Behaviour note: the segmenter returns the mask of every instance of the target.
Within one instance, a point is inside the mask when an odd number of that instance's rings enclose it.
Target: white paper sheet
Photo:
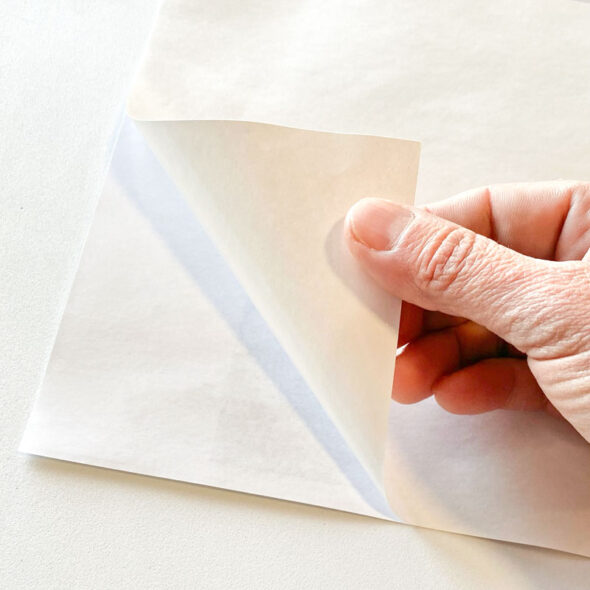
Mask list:
[[[129,105],[160,158],[189,201],[278,337],[378,486],[384,482],[393,511],[409,523],[541,545],[590,555],[590,449],[572,431],[541,416],[499,413],[473,418],[447,416],[429,401],[412,408],[392,407],[388,444],[384,447],[384,386],[391,382],[392,356],[384,355],[389,337],[393,349],[394,335],[379,315],[368,311],[361,321],[347,323],[337,335],[346,345],[361,332],[369,350],[384,357],[355,362],[359,349],[330,350],[339,312],[350,306],[362,315],[359,299],[351,297],[350,282],[320,322],[329,328],[317,342],[313,329],[323,300],[305,297],[310,291],[296,245],[305,231],[274,213],[267,224],[260,213],[284,201],[277,167],[283,166],[296,186],[306,186],[299,172],[314,161],[304,149],[302,162],[290,162],[288,156],[301,132],[286,133],[277,143],[269,126],[222,122],[198,123],[196,119],[256,120],[314,129],[410,137],[424,142],[420,182],[423,199],[431,200],[482,183],[555,177],[587,177],[590,135],[584,114],[590,101],[588,6],[554,0],[484,3],[455,0],[442,6],[435,2],[298,3],[296,11],[290,2],[221,2],[212,6],[179,0],[167,3]],[[350,196],[345,185],[336,194],[324,216],[312,217],[324,245]],[[357,174],[345,167],[355,190],[383,190],[364,166]],[[305,256],[316,266],[310,277],[328,277],[328,293],[343,286],[320,272],[331,259],[315,257],[312,248]],[[293,290],[280,282],[291,262],[298,278]],[[25,449],[40,431],[34,414]],[[370,384],[362,405],[355,394],[359,383]],[[333,369],[342,353],[348,379]],[[264,153],[264,145],[287,149],[284,153]],[[149,472],[128,457],[128,469]],[[282,200],[268,199],[275,183]],[[383,453],[387,455],[385,481],[380,471]],[[338,506],[367,513],[344,500]],[[311,199],[302,210],[317,212]],[[400,188],[407,196],[409,173]],[[55,416],[45,424],[51,430],[58,422]],[[51,447],[46,439],[34,452]]]
[[[217,121],[141,122],[138,126],[154,147],[157,156],[187,198],[252,299],[303,376],[379,486],[382,482],[389,396],[393,377],[395,345],[400,302],[375,286],[359,269],[343,243],[343,220],[348,209],[366,194],[394,199],[405,204],[413,202],[420,150],[418,143],[368,136],[333,134],[245,122]]]
[[[20,448],[26,452],[157,476],[228,488],[371,515],[390,514],[382,494],[334,426],[226,264],[131,122],[125,123],[58,336],[41,393],[35,405]],[[416,153],[412,143],[389,141],[409,154]]]

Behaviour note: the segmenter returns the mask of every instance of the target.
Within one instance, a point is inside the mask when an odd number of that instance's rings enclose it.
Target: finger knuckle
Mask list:
[[[431,237],[425,246],[420,252],[417,261],[417,271],[416,278],[421,289],[430,292],[440,292],[447,291],[461,282],[466,267],[471,260],[476,238],[474,233],[458,228],[442,230]]]
[[[590,349],[590,330],[585,327],[590,325],[590,297],[587,292],[590,281],[590,269],[587,264],[580,261],[568,261],[539,279],[536,283],[535,293],[530,296],[531,304],[527,316],[527,334],[531,339],[530,351],[536,358],[553,358],[573,355]]]

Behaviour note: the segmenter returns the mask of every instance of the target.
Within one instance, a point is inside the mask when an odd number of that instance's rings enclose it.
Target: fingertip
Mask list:
[[[403,352],[397,356],[392,391],[392,399],[397,402],[404,405],[416,403],[423,400],[431,395],[431,391],[424,383],[424,373],[419,364],[415,363],[411,354],[406,356]]]
[[[382,251],[389,250],[414,216],[411,210],[394,202],[379,198],[366,198],[357,202],[349,211],[346,218],[346,223],[352,239],[359,244],[371,250]]]
[[[364,245],[357,239],[353,230],[352,213],[354,206],[348,212],[345,218],[344,225],[344,240],[350,252],[358,258],[361,250],[366,249]]]

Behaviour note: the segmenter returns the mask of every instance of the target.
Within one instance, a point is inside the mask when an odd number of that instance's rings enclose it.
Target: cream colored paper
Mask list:
[[[390,513],[384,498],[315,397],[218,252],[131,122],[125,123],[44,381],[22,443],[21,450],[63,459],[292,500],[376,516]],[[382,147],[382,155],[414,159],[417,145],[401,141],[336,136],[276,129],[324,149],[313,163],[325,170],[344,161],[332,147],[344,148],[348,143],[347,160],[359,154],[358,148]],[[380,170],[396,185],[395,166]],[[305,178],[310,187],[321,188],[309,169]],[[320,258],[325,246],[319,241]]]
[[[418,166],[419,144],[376,137],[322,133],[246,122],[203,121],[199,122],[140,123],[140,127],[182,193],[186,195],[244,287],[311,388],[376,481],[382,485],[389,394],[392,382],[399,302],[376,287],[358,268],[343,244],[342,226],[346,211],[363,195],[385,196],[407,204],[413,201]]]
[[[391,359],[377,364],[377,372],[363,372],[374,365],[352,362],[342,366],[350,373],[343,383],[366,383],[363,406],[353,389],[332,388],[343,376],[333,370],[338,354],[356,354],[341,331],[335,342],[345,350],[323,348],[334,334],[324,333],[323,343],[315,341],[314,314],[322,302],[282,284],[281,252],[295,260],[294,270],[302,271],[297,250],[280,239],[301,241],[301,227],[292,228],[280,215],[261,220],[259,212],[276,207],[267,186],[258,194],[257,183],[281,176],[269,161],[293,170],[290,159],[263,152],[270,127],[236,122],[200,122],[196,119],[258,121],[312,129],[403,137],[423,141],[419,198],[429,201],[483,183],[558,177],[587,177],[590,136],[586,114],[590,100],[590,76],[588,70],[590,9],[584,5],[554,0],[486,3],[455,0],[442,5],[436,2],[367,2],[359,3],[223,2],[213,5],[177,0],[166,3],[129,106],[159,157],[190,202],[284,346],[378,484],[384,485],[380,467],[384,451],[387,456],[386,490],[394,512],[414,524],[558,548],[590,555],[588,498],[590,459],[588,448],[570,430],[540,417],[496,413],[486,417],[464,418],[450,417],[428,402],[412,408],[392,407],[386,450],[380,445],[385,433],[383,408],[391,378]],[[362,301],[368,323],[348,324],[348,334],[357,338],[359,330],[377,356],[383,354],[384,324],[367,312],[366,298],[350,298],[355,282],[349,281],[342,309]],[[323,236],[323,254],[330,235],[327,218],[334,224],[344,212],[336,207],[325,219],[314,217]],[[328,315],[338,317],[341,301],[334,299]],[[332,275],[315,275],[327,278],[328,292],[337,288]],[[290,144],[301,131],[280,138]],[[321,317],[321,324],[346,329]],[[330,257],[320,260],[334,271]],[[318,350],[328,362],[317,363]],[[387,382],[386,394],[377,390]]]

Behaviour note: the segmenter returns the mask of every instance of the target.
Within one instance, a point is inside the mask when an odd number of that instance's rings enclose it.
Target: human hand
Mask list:
[[[568,420],[586,440],[590,441],[590,183],[558,181],[554,182],[502,185],[473,190],[424,208],[406,208],[381,199],[365,199],[354,205],[347,216],[346,239],[353,254],[383,287],[403,300],[398,347],[406,346],[398,354],[392,396],[399,403],[415,403],[433,394],[441,407],[458,414],[473,414],[501,408],[517,410],[544,410]]]

